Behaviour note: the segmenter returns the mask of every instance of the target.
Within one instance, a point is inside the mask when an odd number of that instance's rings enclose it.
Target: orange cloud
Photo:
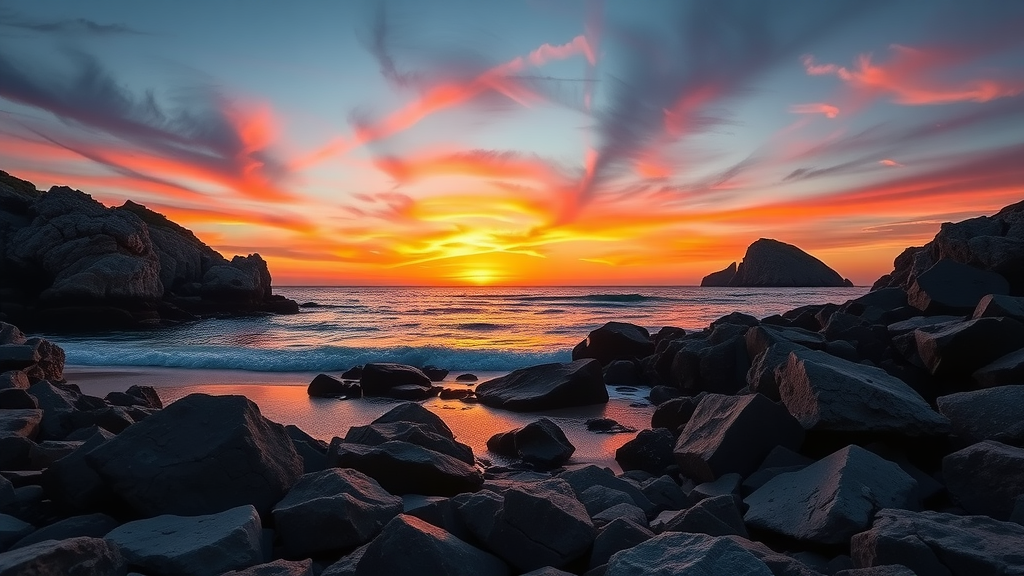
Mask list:
[[[879,164],[890,167],[900,167],[904,166],[904,165],[894,160],[886,158],[888,159],[879,160]]]
[[[893,44],[891,60],[880,64],[873,62],[870,53],[859,56],[854,66],[849,68],[832,64],[822,65],[814,64],[812,57],[805,57],[804,64],[808,74],[813,75],[834,74],[864,97],[887,94],[897,103],[907,105],[928,105],[961,102],[986,102],[996,99],[1016,96],[1024,93],[1024,78],[981,78],[964,81],[943,80],[937,77],[939,73],[948,71],[962,62],[963,58],[947,50],[914,48]]]

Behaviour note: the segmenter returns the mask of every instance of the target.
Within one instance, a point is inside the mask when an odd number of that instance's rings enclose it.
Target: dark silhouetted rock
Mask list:
[[[612,386],[642,386],[647,383],[637,362],[630,360],[615,360],[603,368],[603,378],[606,384]]]
[[[483,475],[471,465],[450,456],[408,442],[391,441],[375,446],[344,442],[339,438],[333,438],[328,453],[327,465],[331,467],[353,468],[375,479],[380,485],[393,494],[418,494],[447,496],[478,490],[483,483]]]
[[[952,394],[937,398],[938,411],[950,420],[953,434],[957,436],[965,443],[973,443],[988,439],[997,439],[1002,438],[1012,443],[1024,442],[1024,385],[1012,385]]]
[[[454,440],[454,435],[445,422],[438,416],[417,403],[406,402],[397,405],[376,419],[372,421],[371,425],[401,422],[409,422],[423,424],[441,436]]]
[[[27,375],[23,370],[18,369],[16,370],[8,370],[0,374],[0,391],[7,389],[17,389],[26,390],[30,387],[30,382]]]
[[[420,401],[438,395],[440,388],[431,386],[425,387],[414,384],[407,384],[389,387],[384,395],[394,399],[416,401]]]
[[[800,447],[804,434],[800,424],[783,408],[758,394],[736,397],[709,394],[703,398],[681,434],[674,450],[676,460],[685,476],[701,482],[711,481],[724,474],[734,472],[744,475],[753,472],[773,448],[780,445],[796,450]]]
[[[343,381],[326,374],[318,374],[310,383],[307,388],[307,394],[312,397],[325,397],[329,398],[342,396],[358,398],[362,396],[362,390],[360,385]]]
[[[18,436],[30,439],[35,439],[38,434],[43,415],[42,409],[9,409],[0,411],[0,436]]]
[[[426,366],[422,368],[422,372],[433,382],[442,382],[449,373],[447,369],[438,368],[433,366]]]
[[[913,499],[916,482],[897,465],[857,446],[849,446],[799,471],[781,474],[770,480],[744,500],[749,507],[744,519],[752,527],[800,540],[824,544],[843,544],[855,534],[869,528],[873,513],[880,508],[902,508],[914,505]]]
[[[1024,322],[1024,297],[1017,297],[998,294],[987,294],[979,302],[973,313],[972,318],[976,319],[984,317],[1010,317],[1020,322]]]
[[[917,512],[884,508],[877,513],[871,529],[854,536],[851,541],[851,555],[857,567],[867,567],[896,564],[906,566],[919,575],[952,576],[992,576],[1024,573],[1024,555],[1020,544],[1024,539],[1024,526],[1015,523],[1001,522],[982,516],[962,516],[928,511]]]
[[[478,380],[477,376],[473,374],[461,374],[456,377],[456,381],[461,382],[474,382]]]
[[[653,475],[662,475],[667,468],[676,463],[673,452],[675,444],[675,437],[669,430],[662,428],[640,431],[635,438],[627,442],[617,449],[615,453],[615,459],[624,471],[633,470],[642,470]]]
[[[708,274],[702,279],[700,287],[727,287],[732,285],[732,282],[736,275],[737,269],[737,263],[733,262],[728,266],[722,270]]]
[[[370,363],[363,366],[360,381],[363,393],[369,396],[385,396],[392,387],[411,385],[429,389],[432,385],[430,378],[417,368],[401,364],[385,363]]]
[[[569,483],[578,498],[582,498],[583,492],[594,486],[601,486],[625,493],[630,496],[634,504],[643,509],[646,514],[654,514],[656,509],[655,505],[633,484],[614,475],[610,470],[593,465],[588,465],[583,467],[569,470],[561,473],[556,477]]]
[[[313,567],[312,560],[308,559],[300,561],[278,560],[269,563],[256,565],[242,570],[226,572],[221,576],[316,576]]]
[[[35,398],[42,412],[42,419],[40,425],[40,439],[63,439],[69,432],[75,428],[71,420],[72,414],[76,411],[75,402],[78,396],[73,391],[56,386],[45,380],[32,385],[28,390],[29,394]]]
[[[602,376],[600,363],[592,359],[584,359],[566,363],[552,363],[516,370],[507,375],[478,384],[476,391],[477,398],[483,405],[517,411],[535,411],[607,403],[609,397]]]
[[[976,387],[983,388],[1013,384],[1024,382],[1024,348],[1021,348],[998,358],[976,370],[971,377]]]
[[[908,303],[927,314],[971,314],[976,308],[983,297],[990,294],[1008,294],[1009,285],[1006,279],[998,273],[983,270],[948,259],[941,259],[915,279],[908,287]]]
[[[62,540],[49,540],[0,554],[0,576],[123,576],[127,571],[127,562],[115,544],[104,539],[81,537]]]
[[[261,542],[262,524],[255,508],[247,505],[229,509],[216,514],[197,516],[184,516],[164,515],[126,523],[108,533],[104,539],[116,544],[130,564],[155,575],[187,574],[197,576],[218,576],[227,571],[250,567],[263,561]]]
[[[43,473],[42,481],[50,498],[67,510],[78,512],[92,512],[108,507],[114,499],[114,494],[111,488],[87,462],[86,458],[89,453],[115,436],[100,427],[94,434],[84,441],[78,449],[50,465]]]
[[[604,510],[620,504],[624,504],[635,505],[633,499],[625,492],[604,486],[596,485],[585,489],[582,493],[578,494],[578,498],[585,508],[591,517]]]
[[[403,510],[402,499],[387,492],[373,479],[355,470],[333,468],[302,476],[285,497],[273,509],[275,527],[289,556],[306,557],[333,551],[350,549],[370,541],[388,522]]]
[[[19,541],[23,539],[35,530],[34,526],[15,517],[5,514],[0,513],[0,552],[6,551]],[[2,566],[2,556],[0,556],[0,566]]]
[[[218,511],[248,503],[267,514],[301,475],[303,464],[283,426],[266,420],[253,402],[241,396],[215,396],[192,394],[175,402],[95,449],[86,456],[88,463],[108,482],[122,499],[139,512],[146,515],[165,513],[196,514]]]
[[[1024,324],[1008,318],[981,318],[964,322],[944,325],[930,329],[919,329],[914,332],[917,352],[924,365],[931,374],[938,377],[968,377],[971,373],[1004,355],[1024,347]]]
[[[561,568],[587,553],[595,538],[596,531],[582,503],[576,499],[572,489],[566,482],[555,479],[520,487],[512,487],[504,493],[502,506],[488,531],[476,534],[488,549],[522,572],[547,566]]]
[[[284,428],[286,432],[291,439],[294,447],[303,462],[303,473],[307,474],[320,471],[326,468],[326,456],[328,448],[328,444],[323,441],[312,437],[294,425],[289,425]]]
[[[787,409],[808,430],[861,433],[896,433],[911,436],[924,436],[948,433],[949,422],[929,406],[919,394],[903,382],[880,369],[843,360],[819,351],[792,351],[786,365],[779,370],[780,395]]]
[[[473,392],[467,389],[460,389],[444,388],[439,392],[438,397],[443,400],[461,400],[469,397],[473,395]]]
[[[600,530],[594,542],[589,564],[592,568],[606,563],[614,553],[631,548],[655,536],[647,527],[624,518],[620,518],[613,521]]]
[[[685,532],[706,534],[712,536],[726,536],[733,535],[748,538],[743,516],[740,510],[738,498],[730,494],[702,499],[691,507],[680,512],[665,524],[663,531],[668,532]]]
[[[942,465],[943,477],[951,498],[968,512],[974,514],[984,514],[1000,520],[1007,520],[1014,507],[1016,498],[1024,492],[1024,449],[989,440],[985,440],[944,457]]]
[[[652,387],[648,397],[652,404],[659,406],[670,400],[683,396],[682,391],[677,388],[663,385],[659,385]]]
[[[365,426],[352,426],[344,438],[345,442],[374,446],[393,441],[401,441],[415,444],[436,452],[450,456],[472,465],[474,461],[473,451],[470,446],[457,442],[451,437],[438,432],[437,428],[428,424],[413,422],[375,422]]]
[[[620,424],[614,419],[602,417],[590,418],[585,421],[586,429],[591,432],[607,434],[629,433],[636,432],[636,430],[627,426]]]
[[[576,449],[567,438],[562,430],[552,421],[546,418],[541,418],[523,427],[497,435],[488,441],[488,448],[497,453],[522,460],[527,463],[543,469],[558,467],[567,462]]]
[[[646,516],[643,510],[631,503],[619,503],[598,512],[592,516],[592,522],[598,529],[618,519],[626,519],[638,524],[642,524],[646,522]]]
[[[365,548],[356,564],[353,576],[403,576],[411,574],[433,574],[451,576],[507,576],[510,572],[507,565],[497,558],[468,544],[442,529],[410,516],[399,515],[385,526],[384,531]]]
[[[728,537],[714,537],[701,534],[671,532],[656,536],[636,546],[614,554],[608,563],[604,576],[644,576],[695,575],[772,576],[772,572],[764,562]]]
[[[784,343],[812,349],[824,349],[827,343],[825,338],[822,334],[796,327],[778,327],[762,325],[749,328],[744,334],[745,345],[749,356],[754,358],[775,344]]]
[[[10,410],[35,409],[39,407],[36,399],[25,390],[20,388],[8,388],[6,389],[0,389],[0,410]]]
[[[842,570],[835,572],[833,576],[917,576],[913,571],[903,565],[895,564],[886,565],[866,568],[858,568]]]
[[[627,360],[642,358],[654,353],[654,344],[647,329],[632,324],[619,322],[608,322],[603,326],[590,332],[586,339],[578,344],[572,351],[572,360],[577,360],[591,358],[598,360],[602,366],[608,366],[612,361],[623,359]]]
[[[747,385],[750,391],[764,395],[773,401],[780,401],[776,371],[787,363],[791,352],[804,349],[805,347],[786,341],[773,344],[753,358],[746,375]]]
[[[96,513],[87,515],[73,516],[41,528],[26,536],[13,545],[16,549],[47,540],[61,540],[79,537],[86,537],[101,538],[118,526],[117,520],[105,514]]]
[[[702,392],[697,395],[672,399],[665,402],[657,408],[652,416],[651,424],[652,428],[664,428],[676,433],[679,429],[687,424],[695,411],[697,406],[706,394]]]
[[[774,240],[762,238],[754,242],[748,247],[743,259],[736,270],[728,285],[736,287],[833,287],[852,286],[852,284],[822,262],[795,246]]]
[[[688,491],[693,484],[687,484],[686,490],[667,475],[663,475],[643,482],[640,488],[642,493],[655,505],[657,510],[679,510],[688,506]]]

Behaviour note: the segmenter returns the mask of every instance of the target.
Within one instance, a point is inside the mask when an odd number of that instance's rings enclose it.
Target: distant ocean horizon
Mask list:
[[[592,330],[609,321],[632,322],[654,332],[667,325],[696,331],[729,312],[741,312],[760,318],[808,304],[841,303],[868,292],[868,287],[818,288],[706,288],[690,286],[629,286],[529,287],[489,286],[455,287],[359,286],[278,286],[274,291],[303,304],[299,314],[201,320],[180,325],[139,330],[44,335],[64,348],[69,366],[149,366],[277,372],[336,372],[367,362],[396,362],[419,366],[432,365],[456,371],[508,371],[536,364],[570,360],[572,348]]]

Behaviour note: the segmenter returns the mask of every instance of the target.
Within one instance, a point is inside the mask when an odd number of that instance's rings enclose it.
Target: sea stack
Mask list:
[[[701,283],[702,287],[833,287],[853,286],[852,282],[846,279],[821,261],[795,246],[771,239],[762,238],[749,245],[741,263],[737,266],[735,262],[725,269],[705,276]]]

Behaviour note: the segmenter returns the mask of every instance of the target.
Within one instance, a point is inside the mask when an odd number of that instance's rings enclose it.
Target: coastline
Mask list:
[[[306,388],[317,372],[261,372],[241,370],[67,365],[64,374],[69,384],[78,384],[84,394],[102,397],[111,392],[122,392],[133,384],[152,386],[166,405],[191,393],[204,393],[214,395],[242,395],[256,403],[266,418],[284,425],[294,424],[315,438],[328,442],[334,437],[344,437],[351,426],[365,425],[403,401],[387,398],[366,398],[347,400],[308,397]],[[472,447],[474,453],[497,464],[511,463],[505,459],[488,451],[486,442],[492,435],[523,426],[541,417],[548,417],[559,425],[576,449],[569,466],[594,464],[622,472],[614,457],[615,450],[636,435],[631,433],[607,434],[586,430],[586,420],[592,418],[611,418],[624,425],[639,430],[649,427],[655,407],[646,400],[646,388],[634,391],[609,386],[610,401],[606,404],[539,412],[519,413],[434,397],[420,403],[423,407],[439,415],[450,427],[458,440]],[[472,389],[479,383],[505,374],[505,372],[474,372],[480,379],[471,385],[454,381],[457,372],[450,374],[438,385]]]

